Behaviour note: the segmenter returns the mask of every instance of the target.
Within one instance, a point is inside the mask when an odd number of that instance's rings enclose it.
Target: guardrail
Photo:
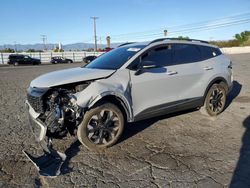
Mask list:
[[[7,64],[9,55],[14,54],[19,54],[28,55],[31,57],[41,59],[42,64],[43,63],[47,63],[50,62],[51,58],[55,56],[59,56],[71,59],[75,62],[81,62],[83,58],[84,57],[92,55],[100,56],[103,52],[90,52],[84,51],[76,52],[78,51],[70,52],[72,51],[67,51],[65,52],[35,52],[29,53],[25,52],[21,53],[0,53],[0,64]]]

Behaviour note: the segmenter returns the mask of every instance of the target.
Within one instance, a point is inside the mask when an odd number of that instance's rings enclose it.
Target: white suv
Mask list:
[[[194,40],[158,39],[149,43],[127,43],[102,55],[84,67],[68,69],[49,73],[41,76],[32,81],[28,90],[28,96],[27,105],[29,109],[30,123],[33,131],[38,141],[42,141],[45,138],[61,138],[65,136],[69,133],[73,135],[77,134],[79,141],[87,147],[93,149],[108,147],[116,143],[123,131],[126,122],[132,122],[160,115],[192,108],[198,108],[203,107],[209,116],[215,116],[222,112],[225,106],[226,97],[232,85],[232,64],[230,60],[224,56],[218,47],[211,45],[204,41]]]

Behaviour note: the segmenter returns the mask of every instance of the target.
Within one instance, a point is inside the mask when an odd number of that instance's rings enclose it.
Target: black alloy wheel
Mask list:
[[[224,86],[224,84],[214,84],[209,90],[206,97],[205,102],[205,106],[207,113],[211,116],[215,116],[219,114],[224,110],[226,101],[226,90]]]
[[[110,103],[106,103],[99,106],[97,106],[91,109],[84,114],[84,117],[82,122],[79,126],[77,132],[78,138],[81,143],[87,147],[91,149],[97,149],[102,148],[109,147],[113,145],[117,142],[121,135],[123,131],[124,127],[124,119],[123,115],[121,111],[118,107],[113,104]]]

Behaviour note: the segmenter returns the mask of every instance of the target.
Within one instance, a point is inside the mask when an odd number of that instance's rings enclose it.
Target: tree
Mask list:
[[[25,52],[36,52],[36,50],[34,49],[29,49]]]
[[[248,40],[250,36],[250,31],[243,31],[245,32],[241,32],[240,34],[235,34],[236,41],[237,39],[241,44],[247,41],[248,41]]]
[[[2,50],[1,51],[1,52],[6,53],[14,53],[15,51],[15,50],[10,48],[6,48]]]
[[[186,36],[187,37],[181,36],[176,37],[181,40],[183,40],[190,39],[188,38],[190,37]]]

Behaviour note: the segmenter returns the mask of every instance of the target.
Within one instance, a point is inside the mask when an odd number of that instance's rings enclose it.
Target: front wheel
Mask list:
[[[213,84],[209,90],[207,94],[204,102],[204,106],[200,110],[206,113],[211,116],[216,116],[220,114],[224,110],[226,102],[226,90],[225,85],[221,83],[222,84]]]
[[[121,111],[118,107],[113,104],[109,103],[106,103],[99,106],[93,108],[86,112],[83,119],[82,123],[79,126],[77,131],[77,135],[80,142],[88,148],[91,149],[95,149],[93,150],[109,147],[115,144],[118,140],[122,134],[124,127],[124,119],[123,115]]]

